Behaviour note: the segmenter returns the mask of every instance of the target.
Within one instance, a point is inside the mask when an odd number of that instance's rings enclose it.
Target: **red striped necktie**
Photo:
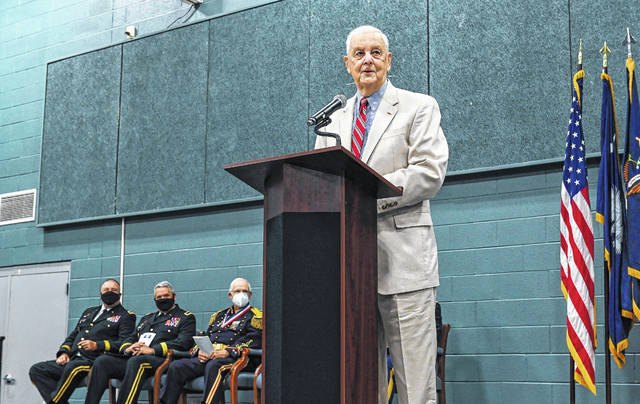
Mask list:
[[[365,96],[361,101],[358,114],[356,120],[353,131],[352,142],[352,151],[357,158],[361,158],[362,147],[365,133],[366,125],[366,117],[368,100]]]

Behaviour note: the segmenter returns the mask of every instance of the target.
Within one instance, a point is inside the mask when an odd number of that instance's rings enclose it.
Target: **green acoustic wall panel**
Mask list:
[[[453,1],[431,0],[429,4],[429,63],[431,92],[439,102],[443,115],[442,125],[450,145],[449,172],[468,170],[563,157],[570,96],[569,77],[570,64],[567,2],[558,0],[545,2],[544,7],[532,7],[528,1],[520,0],[511,2],[458,0]]]
[[[390,1],[374,0],[365,2],[358,2],[358,9],[356,13],[351,2],[340,1],[336,2],[310,2],[310,13],[312,17],[310,23],[311,38],[310,45],[310,57],[309,104],[311,113],[321,108],[336,94],[343,94],[348,98],[355,94],[356,90],[352,77],[347,73],[343,58],[346,53],[345,40],[351,30],[361,25],[373,25],[382,30],[388,37],[392,54],[392,65],[388,77],[395,86],[409,90],[424,93],[428,93],[428,71],[427,2],[413,3],[409,7],[405,1],[396,0]],[[315,133],[311,138],[310,147],[313,148],[315,141]]]
[[[208,33],[208,23],[202,23],[161,34],[123,45],[122,99],[117,182],[117,214],[199,204],[204,202],[205,121],[206,113]]]
[[[599,52],[605,40],[612,53],[608,57],[608,72],[612,79],[616,104],[616,112],[620,138],[619,143],[620,148],[624,147],[628,94],[626,83],[626,70],[625,63],[627,56],[627,48],[621,44],[626,34],[626,28],[630,27],[631,34],[638,38],[640,34],[639,30],[640,10],[635,4],[620,0],[608,1],[571,0],[571,40],[574,49],[572,62],[572,73],[576,72],[576,51],[579,41],[583,39],[583,67],[585,71],[583,94],[583,131],[588,152],[599,152],[600,140],[600,118],[602,94],[602,82],[601,77],[602,57]],[[631,46],[637,66],[640,50],[636,45]],[[594,184],[593,179],[597,172],[591,171],[590,183]],[[640,68],[636,67],[635,71],[637,75]]]
[[[47,84],[42,149],[38,223],[63,221],[83,217],[114,215],[115,169],[116,160],[121,47],[116,46],[103,50],[89,53],[49,64],[47,72]]]
[[[206,196],[207,202],[228,201],[258,196],[256,192],[221,169],[226,164],[306,150],[308,140],[305,122],[307,117],[308,48],[309,42],[307,1],[292,0],[277,3],[211,21],[210,40],[209,108],[207,136],[207,177]]]

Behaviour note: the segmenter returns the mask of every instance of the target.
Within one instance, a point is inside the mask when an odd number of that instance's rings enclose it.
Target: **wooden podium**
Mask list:
[[[265,315],[263,338],[264,387],[262,391],[263,403],[270,404],[302,403],[307,404],[368,404],[377,402],[377,210],[376,199],[401,195],[401,191],[343,148],[337,146],[323,149],[228,165],[224,169],[264,195],[264,235],[263,308]]]

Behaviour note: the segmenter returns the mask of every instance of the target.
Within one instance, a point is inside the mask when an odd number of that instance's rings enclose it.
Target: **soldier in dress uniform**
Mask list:
[[[229,370],[241,354],[242,348],[261,348],[262,334],[262,312],[256,308],[251,307],[249,300],[252,294],[249,282],[241,278],[237,278],[231,282],[228,295],[232,302],[232,307],[216,312],[211,316],[207,332],[214,347],[213,352],[208,355],[198,349],[193,354],[193,358],[176,360],[169,366],[160,399],[163,404],[172,404],[177,403],[185,383],[200,376],[205,375],[205,388],[201,402],[207,404],[224,402],[224,391],[220,386],[223,381],[223,373]],[[257,366],[254,362],[248,366]]]
[[[173,287],[167,280],[157,284],[154,288],[154,299],[159,311],[146,314],[140,321],[135,331],[120,347],[120,351],[124,353],[124,357],[106,355],[96,360],[90,377],[85,404],[98,404],[104,392],[108,387],[109,379],[114,378],[121,379],[122,383],[117,402],[119,404],[128,404],[137,403],[141,386],[146,378],[153,375],[158,367],[162,364],[169,349],[180,350],[189,350],[194,344],[193,338],[196,330],[196,323],[195,316],[190,312],[182,309],[175,303],[176,295]]]
[[[36,363],[30,368],[29,375],[32,382],[36,387],[46,403],[66,403],[68,399],[80,382],[84,380],[95,359],[105,352],[118,352],[122,343],[130,336],[134,329],[136,318],[134,313],[126,310],[120,303],[120,285],[115,279],[108,279],[102,284],[100,292],[102,302],[101,306],[91,307],[83,312],[76,326],[60,347],[56,355],[57,359]]]

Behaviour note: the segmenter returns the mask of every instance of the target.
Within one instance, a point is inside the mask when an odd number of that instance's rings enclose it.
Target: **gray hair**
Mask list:
[[[230,283],[229,288],[229,292],[230,294],[233,290],[234,286],[237,282],[242,281],[246,282],[248,286],[249,292],[251,292],[251,286],[249,282],[246,279],[242,278],[236,278]]]
[[[175,291],[173,286],[170,282],[166,281],[161,281],[154,286],[154,293],[156,289],[165,287],[169,289],[172,294],[175,294]]]
[[[386,51],[389,51],[389,41],[386,35],[379,29],[375,27],[368,25],[364,25],[356,28],[351,31],[348,35],[346,39],[346,54],[349,54],[350,45],[352,37],[357,34],[364,32],[375,32],[379,33],[382,37],[386,47]]]

